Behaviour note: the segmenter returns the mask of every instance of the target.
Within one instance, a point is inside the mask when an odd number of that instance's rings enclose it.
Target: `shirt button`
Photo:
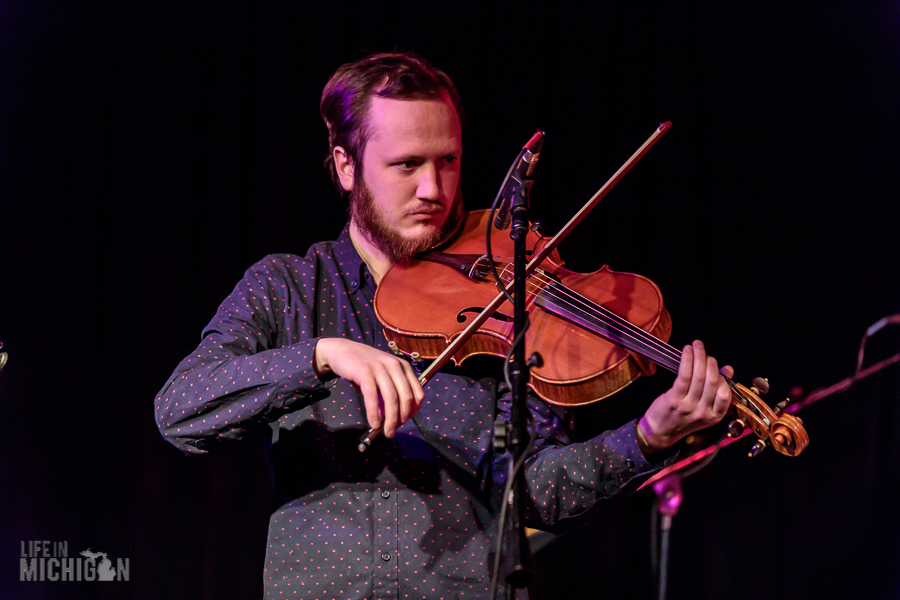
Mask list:
[[[634,468],[635,464],[631,459],[629,459],[625,461],[625,463],[626,467],[630,469]]]
[[[391,554],[387,552],[383,553],[382,552],[381,558],[383,561],[388,562],[391,558]]]
[[[386,490],[383,490],[381,493],[381,497],[385,499],[388,499],[390,496],[390,491]]]
[[[355,289],[357,286],[358,288],[358,282],[354,280],[352,281],[351,282],[351,287]]]

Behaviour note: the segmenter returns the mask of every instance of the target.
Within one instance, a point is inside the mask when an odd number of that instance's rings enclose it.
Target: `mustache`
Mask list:
[[[411,208],[404,211],[404,215],[428,214],[430,215],[444,212],[445,208],[441,203],[425,203]]]

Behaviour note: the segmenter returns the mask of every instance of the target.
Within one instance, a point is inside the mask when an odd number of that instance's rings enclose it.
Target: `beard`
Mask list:
[[[450,208],[448,216],[443,226],[429,234],[410,239],[403,236],[397,229],[390,225],[376,204],[374,195],[361,177],[351,191],[348,209],[350,216],[366,239],[377,248],[393,263],[407,266],[415,256],[434,247],[454,230],[464,214],[461,190],[458,186],[456,195]]]

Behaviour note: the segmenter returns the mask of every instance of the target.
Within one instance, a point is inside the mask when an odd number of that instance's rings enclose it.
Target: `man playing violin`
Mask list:
[[[304,257],[272,254],[250,268],[204,331],[201,345],[181,362],[156,399],[157,423],[165,438],[186,452],[203,453],[256,427],[267,435],[278,506],[271,515],[264,579],[267,599],[291,595],[304,598],[486,598],[505,460],[491,445],[494,417],[509,415],[508,390],[495,379],[472,379],[461,369],[446,369],[422,388],[410,363],[390,353],[373,308],[374,289],[390,267],[438,244],[464,214],[459,186],[462,152],[460,99],[452,80],[425,60],[409,53],[376,54],[339,68],[322,92],[321,112],[329,132],[329,164],[338,189],[349,194],[350,219],[337,241],[315,244]],[[601,500],[629,488],[657,467],[666,450],[689,433],[719,422],[729,406],[731,393],[714,360],[698,340],[685,348],[673,387],[654,400],[642,417],[581,444],[570,444],[551,410],[534,398],[528,404],[539,436],[526,465],[526,519],[529,526],[551,530],[560,520],[585,514]],[[360,436],[368,427],[384,429],[367,453],[355,450]]]

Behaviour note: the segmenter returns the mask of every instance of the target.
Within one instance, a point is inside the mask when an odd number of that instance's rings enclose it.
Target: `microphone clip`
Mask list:
[[[533,173],[539,158],[545,135],[543,131],[538,130],[524,146],[517,157],[514,170],[507,179],[502,195],[503,199],[494,221],[495,229],[504,230],[509,228],[511,220],[511,212],[515,206],[524,206],[529,209],[530,190],[533,184]]]

